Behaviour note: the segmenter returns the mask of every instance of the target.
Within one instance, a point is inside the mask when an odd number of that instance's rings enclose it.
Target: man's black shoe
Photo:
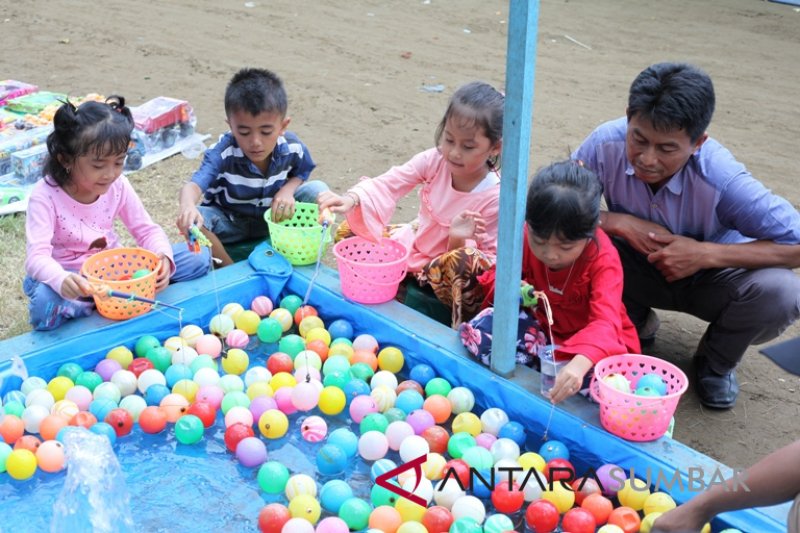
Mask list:
[[[735,369],[723,374],[719,374],[712,369],[704,357],[695,358],[695,373],[696,379],[695,388],[699,397],[700,401],[704,406],[716,409],[730,409],[735,405],[739,392],[739,387]]]

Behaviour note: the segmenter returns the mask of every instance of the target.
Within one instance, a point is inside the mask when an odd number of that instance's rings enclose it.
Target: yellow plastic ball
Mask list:
[[[50,414],[57,415],[69,420],[76,414],[80,411],[79,406],[74,402],[66,399],[55,402],[51,409]]]
[[[295,474],[290,477],[287,482],[284,491],[286,499],[290,501],[300,495],[308,495],[315,498],[317,494],[317,487],[313,478],[305,474]]]
[[[473,413],[469,412],[465,412],[457,415],[452,422],[452,434],[463,432],[469,433],[474,437],[478,436],[482,430],[481,422],[479,417]]]
[[[293,318],[291,313],[287,309],[283,308],[277,308],[270,313],[269,317],[274,319],[278,321],[284,333],[290,330],[293,324]]]
[[[309,521],[312,525],[316,524],[320,517],[321,513],[321,508],[319,503],[313,496],[302,494],[297,496],[290,501],[288,506],[290,514],[293,518],[301,518]]]
[[[620,527],[616,525],[612,524],[606,524],[598,529],[596,533],[625,533],[625,531]]]
[[[332,340],[329,332],[323,327],[316,327],[308,330],[304,336],[306,341],[309,342],[316,340],[320,340],[327,346],[329,346]],[[317,318],[315,317],[306,317],[309,318]]]
[[[327,415],[336,415],[340,413],[344,410],[346,403],[346,397],[344,393],[340,388],[333,386],[328,386],[323,388],[320,394],[318,405],[321,412]]]
[[[116,361],[120,364],[123,369],[127,369],[133,359],[133,354],[130,349],[124,346],[119,346],[112,349],[106,354],[106,358],[111,359]]]
[[[331,357],[335,355],[341,355],[347,358],[349,362],[353,363],[352,362],[354,351],[350,345],[346,343],[338,343],[333,346],[331,346],[328,353],[328,357]]]
[[[182,395],[189,403],[193,403],[195,401],[197,393],[199,389],[199,385],[191,379],[181,379],[174,384],[171,391],[172,393]]]
[[[200,337],[204,335],[203,329],[198,326],[193,324],[190,324],[183,327],[180,331],[179,336],[184,339],[189,346],[195,347],[197,341]]]
[[[408,522],[412,521],[421,522],[426,510],[426,508],[403,497],[398,497],[398,498],[395,504],[395,508],[400,514],[404,522]]]
[[[188,346],[188,342],[183,338],[179,336],[174,336],[167,339],[164,343],[164,347],[168,349],[170,352],[174,353],[183,347]]]
[[[209,324],[209,331],[217,336],[224,337],[235,327],[234,320],[228,315],[222,313],[212,317]]]
[[[258,424],[259,429],[262,435],[269,439],[277,439],[283,437],[288,430],[288,418],[283,412],[277,409],[271,409],[264,412],[259,419]]]
[[[234,320],[235,326],[249,335],[255,335],[257,331],[261,318],[257,313],[251,310],[245,310],[238,314]]]
[[[269,384],[273,391],[275,392],[284,387],[293,387],[297,384],[295,377],[288,373],[284,372],[279,372],[272,376],[270,380]]]
[[[647,497],[643,505],[643,509],[645,516],[655,512],[659,512],[664,513],[676,507],[676,503],[672,497],[668,494],[663,492],[654,492]]]
[[[244,373],[248,369],[249,363],[249,356],[245,351],[237,348],[228,349],[227,356],[222,357],[222,367],[225,372],[229,374],[240,375]]]
[[[248,386],[246,394],[250,399],[251,401],[257,397],[261,396],[265,396],[272,397],[274,393],[272,388],[268,382],[256,382]]]
[[[664,513],[658,512],[654,512],[647,515],[642,519],[640,526],[639,533],[650,533],[652,529],[654,523],[656,519]]]
[[[701,533],[712,533],[711,526],[711,524],[710,523],[706,523],[701,530]]]
[[[221,313],[226,315],[230,317],[231,319],[235,320],[238,315],[243,311],[244,311],[244,307],[240,304],[235,302],[232,302],[225,305],[222,309]]]
[[[428,480],[435,481],[443,478],[447,460],[439,453],[432,452],[427,454],[427,458],[426,462],[422,464],[422,470],[425,476]]]
[[[404,363],[404,355],[397,347],[385,347],[378,354],[378,365],[381,370],[385,370],[394,373],[398,373],[402,370]]]
[[[57,376],[50,380],[47,386],[47,390],[51,393],[55,401],[63,400],[68,390],[72,388],[74,385],[73,381],[67,377],[63,376]]]
[[[626,479],[617,494],[620,504],[623,506],[629,507],[637,511],[641,511],[644,507],[645,502],[650,494],[649,488],[643,480],[633,479],[633,486],[630,479]]]
[[[26,480],[33,476],[37,467],[37,462],[35,454],[27,449],[15,449],[6,457],[6,470],[13,479],[20,480]]]
[[[571,490],[566,488],[560,483],[554,483],[552,489],[554,490],[549,490],[543,491],[541,497],[549,501],[555,505],[560,513],[563,514],[573,506],[575,501],[575,493]]]
[[[324,328],[325,326],[323,321],[319,317],[315,315],[303,317],[298,326],[298,330],[301,336],[305,338],[307,333],[311,330],[317,328]]]
[[[402,524],[400,526],[395,533],[428,533],[428,529],[421,523],[417,521],[410,521]]]
[[[545,460],[542,456],[534,452],[527,452],[519,456],[518,461],[519,465],[527,472],[531,469],[535,469],[539,472],[543,472],[546,464]]]

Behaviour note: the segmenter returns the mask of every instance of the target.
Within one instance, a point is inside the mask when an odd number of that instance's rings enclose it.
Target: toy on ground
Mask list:
[[[142,167],[144,154],[153,153],[170,148],[174,145],[178,137],[184,138],[193,134],[196,122],[194,112],[187,101],[162,96],[150,100],[139,106],[132,107],[131,111],[135,124],[125,164],[125,170],[137,170]]]

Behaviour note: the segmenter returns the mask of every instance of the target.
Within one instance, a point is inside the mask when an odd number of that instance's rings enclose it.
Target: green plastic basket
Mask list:
[[[317,204],[296,202],[294,217],[277,223],[271,220],[271,208],[265,212],[264,217],[268,226],[272,247],[282,255],[293,265],[302,266],[316,263],[321,242],[324,238],[323,248],[327,246],[331,239],[331,228],[327,227],[324,231],[322,226],[319,222],[319,209]]]

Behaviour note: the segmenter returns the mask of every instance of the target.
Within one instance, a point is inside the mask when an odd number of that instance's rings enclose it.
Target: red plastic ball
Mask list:
[[[607,523],[615,525],[621,528],[626,533],[634,533],[638,532],[641,525],[641,520],[638,513],[632,508],[623,506],[615,509],[609,515]]]
[[[550,501],[544,499],[540,499],[531,503],[526,509],[525,518],[527,525],[536,533],[550,533],[554,531],[558,525],[560,515],[557,507]]]
[[[211,404],[203,401],[196,401],[188,407],[187,414],[191,414],[197,416],[202,422],[205,428],[209,428],[214,424],[216,417],[216,411]]]
[[[41,444],[41,440],[37,437],[32,435],[24,435],[18,438],[14,444],[13,449],[16,450],[24,449],[32,452],[35,454],[38,448]]]
[[[294,315],[294,319],[295,325],[299,326],[302,320],[307,317],[312,316],[318,316],[318,312],[313,306],[307,305],[303,305],[296,310]]]
[[[260,510],[258,520],[259,528],[262,533],[281,533],[284,525],[291,519],[291,515],[289,509],[281,504],[273,503],[267,505]]]
[[[421,436],[428,442],[431,452],[442,454],[446,453],[450,436],[448,431],[444,428],[440,426],[435,425],[427,428],[422,432]]]
[[[571,486],[575,494],[575,502],[579,507],[587,496],[597,493],[601,494],[602,490],[600,486],[594,478],[590,477],[581,477],[574,480],[571,484]]]
[[[432,506],[425,511],[421,521],[422,525],[426,528],[429,533],[445,533],[449,532],[451,526],[454,521],[454,518],[451,512],[446,508],[442,506]]]
[[[109,412],[104,421],[113,427],[117,437],[121,437],[127,435],[131,432],[134,422],[132,416],[127,410],[120,408],[116,408]]]
[[[230,452],[235,453],[237,445],[242,439],[255,436],[253,428],[242,423],[235,423],[227,428],[224,435],[224,441],[227,448]]]
[[[138,421],[141,428],[145,433],[152,434],[158,433],[166,428],[167,421],[166,414],[157,406],[148,406],[140,413]]]
[[[575,479],[575,468],[568,460],[560,458],[555,458],[547,462],[543,471],[546,480],[549,482],[564,480],[568,483]]]
[[[83,427],[87,429],[94,425],[98,421],[95,415],[88,411],[81,411],[72,416],[69,422],[69,425],[74,426]]]
[[[405,380],[399,383],[395,391],[398,395],[405,390],[413,390],[417,392],[424,397],[425,393],[423,387],[417,382],[413,380]]]
[[[507,514],[511,514],[517,512],[522,506],[524,502],[524,495],[516,483],[510,484],[507,480],[496,483],[495,488],[491,493],[491,500],[497,511]]]
[[[274,375],[281,372],[292,373],[294,369],[294,364],[292,358],[288,354],[281,352],[274,352],[267,360],[266,365],[271,374]]]
[[[571,533],[594,533],[597,526],[593,514],[585,509],[579,507],[568,510],[563,517],[561,526],[563,531],[568,531]]]
[[[322,339],[315,339],[306,343],[306,349],[313,351],[319,355],[322,362],[325,362],[328,356],[329,348]]]
[[[588,495],[582,501],[581,506],[592,514],[597,525],[600,526],[606,524],[610,515],[613,510],[613,503],[599,492],[597,493]]]
[[[462,487],[470,487],[470,467],[466,462],[460,459],[454,459],[449,461],[445,465],[444,472],[446,476],[452,477],[452,474],[448,473],[452,470],[460,482]]]
[[[155,368],[151,360],[144,357],[139,357],[134,359],[129,365],[127,369],[133,373],[137,378],[146,370]]]

